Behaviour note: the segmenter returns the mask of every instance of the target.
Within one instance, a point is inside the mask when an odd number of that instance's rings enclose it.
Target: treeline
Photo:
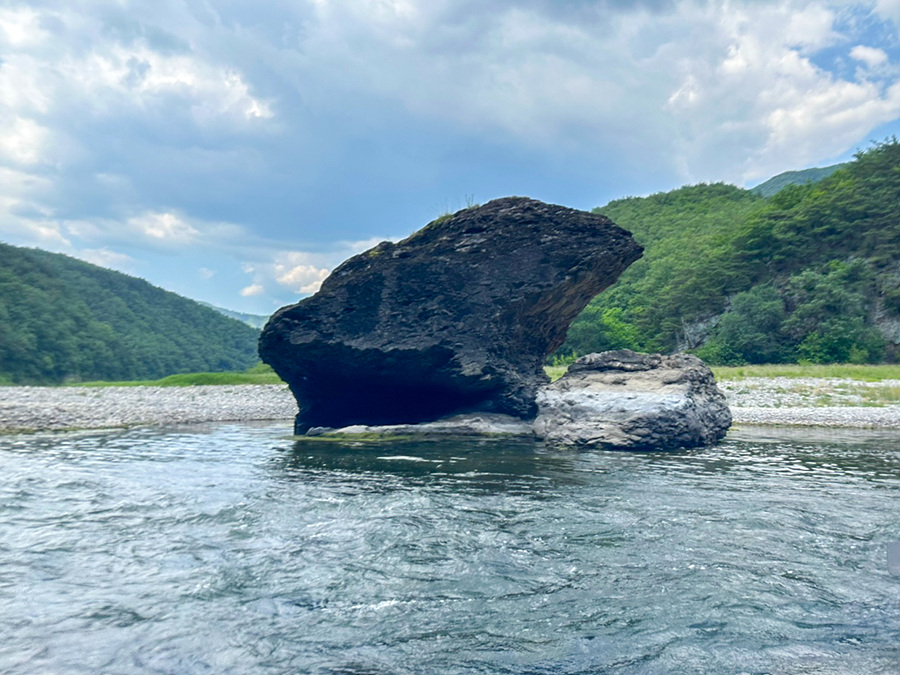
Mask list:
[[[815,184],[789,185],[770,198],[726,184],[698,185],[648,197],[621,199],[597,209],[631,232],[645,248],[644,257],[632,265],[613,287],[596,298],[573,324],[558,357],[617,348],[668,352],[687,349],[716,364],[768,363],[806,361],[815,363],[895,361],[900,340],[900,142],[893,138],[857,155],[856,159]]]
[[[64,255],[0,244],[0,382],[46,384],[69,381],[155,379],[182,372],[243,370],[257,363],[256,344],[259,331],[197,303],[154,286],[142,280],[86,263]]]

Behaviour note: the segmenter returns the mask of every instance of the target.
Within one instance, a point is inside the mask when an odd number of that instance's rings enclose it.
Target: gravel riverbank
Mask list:
[[[153,387],[0,387],[0,432],[123,427],[141,425],[173,425],[227,421],[292,420],[298,409],[286,385],[240,385],[236,386]],[[839,379],[789,378],[748,378],[718,383],[728,399],[736,425],[778,425],[886,429],[900,429],[900,381],[864,382]]]
[[[778,425],[883,429],[900,429],[900,380],[885,380],[878,382],[867,382],[835,378],[778,378],[749,378],[719,382],[719,388],[726,394],[735,425]]]
[[[217,386],[167,387],[138,386],[130,387],[0,387],[0,432],[122,427],[141,425],[173,425],[223,421],[292,420],[297,411],[296,403],[286,385],[223,385]]]

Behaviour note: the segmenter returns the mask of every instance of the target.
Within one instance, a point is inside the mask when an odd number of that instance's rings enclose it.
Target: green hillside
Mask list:
[[[723,184],[693,186],[649,197],[618,200],[596,210],[630,231],[645,248],[645,257],[630,267],[612,288],[596,298],[574,323],[560,355],[624,347],[650,351],[692,350],[718,364],[808,361],[813,362],[870,362],[895,359],[900,341],[900,144],[894,139],[857,154],[857,159],[818,182],[787,186],[768,200],[750,191]]]
[[[181,372],[243,370],[257,362],[256,347],[258,331],[202,305],[129,276],[58,254],[0,244],[0,382],[53,384],[66,381],[154,379]]]
[[[825,167],[818,167],[795,171],[790,171],[779,174],[754,187],[751,191],[763,197],[771,197],[789,185],[801,185],[818,182],[829,176],[836,171],[847,166],[847,162]]]

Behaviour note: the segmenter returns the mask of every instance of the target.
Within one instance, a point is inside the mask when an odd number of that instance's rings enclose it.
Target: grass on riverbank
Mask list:
[[[128,381],[102,381],[71,383],[65,386],[91,387],[136,386],[194,386],[217,385],[272,384],[283,384],[283,382],[268,365],[261,363],[243,372],[228,372],[214,373],[210,372],[190,373],[172,375],[158,380]],[[553,382],[565,373],[567,366],[546,366],[545,370]]]
[[[717,380],[737,380],[754,377],[759,378],[836,378],[869,382],[877,382],[885,380],[900,380],[900,364],[865,365],[847,364],[811,364],[807,365],[789,364],[774,364],[770,365],[753,365],[729,367],[711,367]]]
[[[900,364],[865,365],[841,364],[819,365],[774,364],[711,368],[718,381],[740,380],[748,378],[835,378],[867,382],[878,382],[886,380],[900,380]],[[212,373],[208,372],[179,374],[152,381],[92,382],[72,383],[67,386],[97,387],[104,386],[187,386],[210,385],[275,384],[284,383],[269,366],[261,363],[243,372]],[[567,365],[557,366],[545,366],[544,370],[553,382],[558,379],[567,371]]]
[[[265,364],[261,363],[243,372],[207,372],[176,374],[158,380],[146,381],[130,381],[112,382],[104,381],[73,383],[67,386],[92,387],[133,386],[153,386],[172,387],[218,385],[248,385],[283,384],[282,380]]]
[[[773,364],[769,365],[752,365],[729,367],[719,366],[711,367],[718,381],[737,380],[748,378],[835,378],[868,382],[877,382],[885,380],[900,380],[900,364],[863,365],[849,364]],[[553,382],[564,374],[568,366],[546,366],[545,371]]]

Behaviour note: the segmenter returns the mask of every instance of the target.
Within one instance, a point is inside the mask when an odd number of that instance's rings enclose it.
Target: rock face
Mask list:
[[[540,392],[538,397],[539,413],[534,423],[535,434],[550,444],[606,447],[620,449],[668,449],[708,445],[724,437],[733,420],[724,395],[716,386],[712,372],[699,358],[683,354],[669,356],[641,354],[625,349],[584,356],[571,365],[566,375]]]
[[[382,436],[386,437],[399,436],[444,436],[461,437],[474,436],[479,437],[500,436],[533,437],[532,424],[516,417],[495,413],[466,413],[443,418],[435,421],[416,424],[402,424],[371,426],[363,425],[354,425],[338,429],[315,427],[308,430],[305,435],[311,437],[327,435],[331,437],[340,436]]]
[[[316,295],[278,311],[264,328],[260,340],[260,356],[289,384],[300,409],[294,429],[299,434],[314,426],[333,427],[417,423],[457,413],[477,411],[503,413],[530,420],[537,413],[536,390],[548,380],[542,370],[543,359],[564,341],[569,324],[592,298],[611,284],[643,251],[627,232],[601,216],[512,196],[435,221],[398,244],[384,242],[342,264],[327,278]]]

